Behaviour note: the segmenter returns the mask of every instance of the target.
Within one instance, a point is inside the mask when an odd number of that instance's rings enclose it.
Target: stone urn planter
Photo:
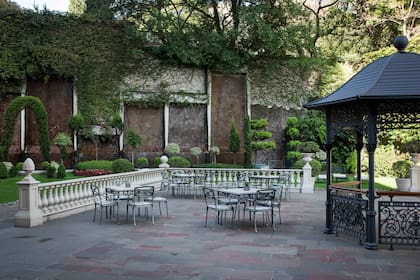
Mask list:
[[[400,160],[395,162],[394,162],[392,166],[393,172],[396,177],[396,181],[397,189],[400,191],[408,191],[410,187],[411,183],[411,179],[409,178],[410,172],[410,170],[413,165],[413,163],[409,161],[405,160]]]
[[[407,178],[395,178],[398,191],[409,191],[411,183],[411,179]]]

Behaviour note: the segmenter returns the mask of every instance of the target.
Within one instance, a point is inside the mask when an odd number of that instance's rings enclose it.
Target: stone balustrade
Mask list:
[[[31,175],[34,169],[34,163],[29,157],[24,164],[25,178],[21,181],[17,183],[19,187],[19,210],[15,217],[15,225],[23,227],[32,227],[53,219],[64,217],[92,209],[93,205],[93,199],[90,186],[95,185],[99,187],[101,192],[105,192],[105,188],[117,180],[124,180],[136,185],[152,185],[159,187],[162,180],[162,174],[166,171],[169,178],[176,172],[190,173],[200,175],[205,175],[206,183],[216,187],[223,185],[237,183],[238,177],[245,176],[286,176],[289,178],[288,185],[291,192],[313,192],[313,185],[305,187],[305,183],[310,175],[310,169],[309,173],[302,169],[223,169],[201,168],[165,168],[145,169],[137,171],[76,179],[46,183],[41,183],[35,180]]]

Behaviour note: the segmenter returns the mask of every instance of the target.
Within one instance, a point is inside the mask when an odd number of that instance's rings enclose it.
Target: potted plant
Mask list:
[[[396,181],[397,187],[399,191],[408,191],[410,186],[411,181],[409,177],[410,173],[410,169],[413,165],[413,163],[409,161],[405,160],[400,160],[393,163],[392,168],[394,176],[396,176]]]
[[[307,142],[302,142],[298,144],[297,149],[301,154],[303,159],[306,163],[309,163],[312,159],[313,154],[320,151],[320,147],[319,146],[316,142],[312,141],[305,141]]]
[[[415,164],[418,162],[420,162],[420,140],[410,140],[410,141],[403,143],[400,148],[400,152],[405,153],[410,153],[411,157],[411,159],[414,163]]]

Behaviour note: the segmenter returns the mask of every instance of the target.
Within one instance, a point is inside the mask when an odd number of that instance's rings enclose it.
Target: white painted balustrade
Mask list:
[[[40,184],[31,175],[34,169],[34,163],[29,157],[24,164],[25,178],[21,181],[17,183],[19,187],[19,210],[15,217],[15,226],[30,227],[42,224],[44,222],[54,219],[67,216],[89,210],[93,208],[93,198],[90,186],[95,185],[99,187],[101,192],[105,192],[106,187],[118,180],[124,180],[133,185],[153,185],[158,188],[162,180],[162,173],[166,172],[165,177],[171,178],[176,173],[184,173],[198,175],[205,179],[205,184],[214,187],[224,187],[230,185],[236,185],[238,182],[238,178],[263,177],[278,178],[287,177],[287,187],[289,192],[305,192],[305,183],[310,177],[310,170],[294,169],[226,169],[192,168],[167,168],[146,169],[138,171],[98,176]],[[313,184],[307,189],[313,192]],[[273,183],[276,183],[275,178]]]
[[[311,176],[311,173],[304,173],[302,169],[230,169],[208,168],[168,168],[168,177],[171,178],[173,174],[180,173],[191,174],[205,177],[205,184],[212,187],[223,187],[231,185],[237,185],[238,181],[238,178],[243,177],[242,178],[261,177],[255,180],[261,180],[260,184],[265,184],[267,183],[263,177],[271,177],[280,178],[284,177],[288,178],[287,185],[291,192],[302,192],[303,188],[303,183],[305,180],[304,175]],[[276,183],[276,179],[272,179],[272,183]],[[313,190],[313,184],[312,186],[312,192]]]
[[[99,187],[101,192],[105,192],[105,188],[117,180],[124,180],[135,185],[150,185],[159,186],[162,179],[162,173],[163,169],[149,169],[138,171],[98,176],[69,180],[46,183],[41,184],[33,178],[28,169],[27,175],[22,181],[18,182],[19,190],[19,210],[15,217],[15,226],[30,227],[38,225],[50,220],[63,217],[93,209],[93,198],[90,186],[95,185]]]

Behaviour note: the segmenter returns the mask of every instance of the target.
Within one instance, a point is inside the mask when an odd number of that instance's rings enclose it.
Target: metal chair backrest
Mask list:
[[[153,200],[154,194],[154,187],[152,186],[142,186],[134,188],[133,195],[133,200],[136,201],[142,201],[146,198],[152,198]]]
[[[212,189],[207,187],[203,187],[203,192],[206,205],[210,205],[211,204],[210,201],[213,201],[213,204],[216,205],[217,205],[217,201],[215,193],[216,192]]]
[[[268,205],[273,205],[276,195],[276,190],[274,189],[265,189],[261,190],[258,190],[255,196],[254,204],[258,204],[256,203],[259,202],[263,201],[269,203]]]

